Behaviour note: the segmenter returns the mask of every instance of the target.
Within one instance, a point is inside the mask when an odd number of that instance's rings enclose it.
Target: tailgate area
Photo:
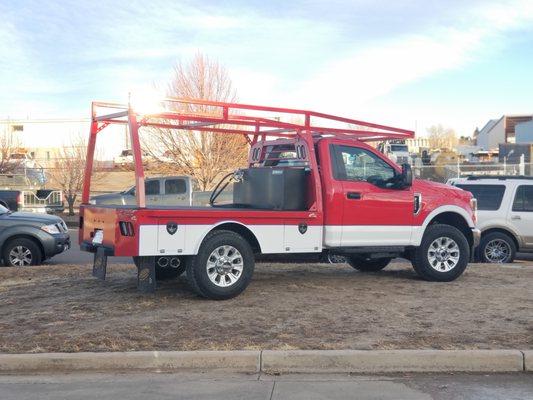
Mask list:
[[[134,214],[136,210],[104,206],[82,205],[80,208],[80,220],[79,243],[82,250],[91,252],[95,252],[98,247],[104,247],[106,255],[113,256],[136,256],[138,251],[136,227],[134,223],[135,219]]]

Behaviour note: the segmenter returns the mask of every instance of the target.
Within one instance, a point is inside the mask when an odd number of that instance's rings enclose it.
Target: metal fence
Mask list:
[[[448,179],[473,175],[476,176],[490,175],[501,176],[533,176],[533,164],[529,163],[515,164],[492,163],[490,164],[452,164],[440,165],[418,166],[413,166],[413,170],[415,177],[428,180],[445,183]]]

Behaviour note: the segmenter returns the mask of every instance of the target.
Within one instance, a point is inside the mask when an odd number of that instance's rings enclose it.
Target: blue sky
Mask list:
[[[129,92],[163,84],[170,78],[173,64],[180,60],[187,60],[199,50],[227,66],[241,102],[307,108],[416,129],[421,135],[430,124],[441,123],[467,135],[490,119],[504,114],[533,113],[533,0],[490,1],[434,1],[420,0],[400,1],[364,0],[342,1],[182,1],[174,0],[56,1],[0,0],[0,117],[82,117],[88,115],[91,99],[125,101]]]

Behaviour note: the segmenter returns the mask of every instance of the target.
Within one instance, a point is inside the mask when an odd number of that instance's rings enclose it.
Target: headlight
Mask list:
[[[89,202],[89,204],[94,205],[96,205],[96,200],[92,199],[90,199]]]
[[[54,224],[49,224],[51,225],[45,225],[41,227],[41,229],[50,234],[59,234],[60,232],[58,227]]]

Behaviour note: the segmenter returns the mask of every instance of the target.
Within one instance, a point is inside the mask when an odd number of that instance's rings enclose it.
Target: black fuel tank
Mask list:
[[[250,168],[243,170],[243,180],[235,183],[233,191],[233,200],[234,204],[249,208],[281,210],[307,210],[308,169],[304,168]]]

